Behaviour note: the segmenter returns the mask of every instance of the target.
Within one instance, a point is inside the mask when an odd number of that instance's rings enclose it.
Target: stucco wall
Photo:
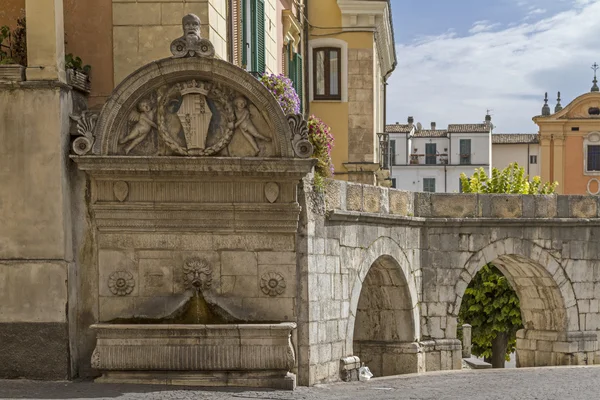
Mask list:
[[[494,144],[492,147],[492,166],[500,170],[504,169],[511,163],[517,162],[519,165],[524,167],[526,172],[531,177],[540,176],[541,170],[541,153],[539,148],[539,144]],[[530,164],[529,155],[537,155],[537,164]]]
[[[0,194],[0,220],[2,224],[0,231],[0,341],[5,347],[0,356],[0,377],[25,377],[45,379],[64,379],[68,377],[67,281],[69,265],[71,260],[70,207],[67,179],[66,156],[68,141],[68,122],[71,99],[68,89],[52,84],[30,82],[16,86],[0,86],[0,179],[3,189]]]

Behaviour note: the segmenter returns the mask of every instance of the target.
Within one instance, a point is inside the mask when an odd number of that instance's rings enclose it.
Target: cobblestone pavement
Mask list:
[[[361,383],[320,385],[312,388],[299,387],[295,392],[275,391],[222,390],[208,389],[204,390],[155,386],[121,385],[96,384],[88,382],[65,383],[0,380],[0,399],[6,399],[169,399],[193,400],[213,399],[217,400],[234,399],[305,400],[322,399],[326,400],[357,399],[377,400],[385,399],[436,400],[464,399],[469,400],[494,400],[498,399],[533,400],[596,400],[600,398],[600,367],[560,367],[558,368],[543,368],[477,371],[460,371],[375,379],[365,383]]]

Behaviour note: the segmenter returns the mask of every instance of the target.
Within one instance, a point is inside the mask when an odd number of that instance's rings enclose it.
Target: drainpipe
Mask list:
[[[309,85],[308,83],[310,78],[308,65],[309,61],[309,37],[310,31],[308,15],[308,8],[309,0],[304,0],[304,16],[303,20],[304,30],[304,38],[303,55],[302,53],[304,63],[303,67],[304,73],[303,86],[304,84],[303,93],[304,93],[303,100],[305,106],[304,109],[304,115],[309,117],[310,113],[310,100],[309,90],[306,90]]]
[[[447,193],[448,193],[447,190],[447,165],[444,165],[444,174],[445,188],[444,192]]]
[[[528,142],[527,147],[527,161],[526,159],[527,165],[527,174],[530,175],[530,145]]]

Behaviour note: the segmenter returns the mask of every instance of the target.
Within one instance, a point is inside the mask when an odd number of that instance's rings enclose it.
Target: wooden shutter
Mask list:
[[[425,160],[426,160],[425,164],[437,164],[437,148],[436,143],[427,143],[426,146],[426,155]]]
[[[294,82],[296,91],[300,100],[300,108],[302,113],[303,107],[303,59],[301,55],[295,52],[294,57],[295,78]]]
[[[265,7],[264,0],[252,0],[252,38],[253,40],[252,63],[251,67],[253,72],[264,73],[266,65],[265,32]]]
[[[392,166],[395,165],[396,165],[396,141],[394,140],[390,140],[390,162]]]
[[[469,139],[461,139],[460,142],[460,164],[471,164],[471,140]]]

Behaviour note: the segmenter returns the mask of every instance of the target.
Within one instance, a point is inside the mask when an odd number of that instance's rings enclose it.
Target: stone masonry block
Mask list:
[[[579,218],[596,218],[598,213],[597,199],[593,196],[568,196],[570,205],[569,209],[570,211],[570,217]]]
[[[490,215],[484,215],[484,217],[501,218],[520,218],[522,215],[522,196],[518,195],[480,195],[480,197],[489,197],[491,207],[490,208]]]
[[[379,213],[381,210],[381,193],[383,190],[383,188],[369,185],[365,185],[363,188],[363,211],[371,213]]]
[[[122,25],[136,26],[137,25],[161,25],[161,3],[113,3],[113,25],[117,26]]]
[[[393,189],[390,189],[388,193],[389,195],[389,212],[392,214],[401,215],[403,216],[414,215],[414,210],[413,197],[412,193]]]
[[[352,211],[363,211],[363,185],[357,184],[348,183],[346,191],[346,199],[347,203],[346,204],[347,210]]]
[[[346,182],[331,179],[326,181],[325,194],[326,192],[326,206],[327,210],[344,210],[346,207],[345,194],[346,196]]]
[[[535,218],[552,218],[556,217],[557,213],[557,196],[553,195],[539,195],[533,196],[535,203]]]
[[[477,195],[473,194],[431,194],[431,214],[433,217],[456,218],[462,218],[475,217],[477,214]]]
[[[432,209],[431,202],[431,193],[422,193],[416,192],[418,193],[414,193],[414,215],[418,217],[428,217],[432,215],[431,207]]]
[[[221,255],[222,275],[246,275],[257,276],[257,257],[255,252],[236,251],[224,251]]]

